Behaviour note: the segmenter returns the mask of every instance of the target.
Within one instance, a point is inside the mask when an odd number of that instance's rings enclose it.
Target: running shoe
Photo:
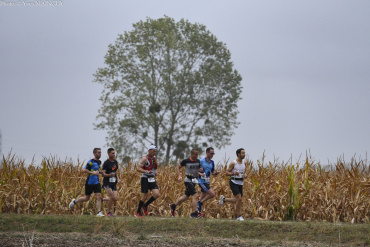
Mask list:
[[[244,218],[242,216],[238,216],[236,220],[237,221],[244,221]]]
[[[170,204],[169,205],[171,212],[171,214],[174,218],[175,216],[175,204],[172,203]]]
[[[201,212],[202,207],[202,203],[199,201],[198,200],[197,205],[198,212]]]
[[[97,215],[97,217],[104,217],[105,216],[100,210]]]
[[[221,195],[220,198],[219,203],[219,207],[222,207],[223,203],[224,205],[225,200],[225,196],[223,195]]]
[[[108,212],[107,217],[114,217],[116,216],[111,213],[109,213]]]
[[[147,210],[147,206],[143,205],[142,207],[144,215],[148,216],[147,215],[149,214]]]
[[[75,199],[72,199],[72,200],[69,205],[69,208],[72,209],[74,208],[75,204],[76,204]]]
[[[143,218],[142,214],[141,213],[137,213],[137,211],[134,216],[138,218]]]
[[[198,212],[193,212],[190,216],[190,218],[196,218],[198,214]]]
[[[196,217],[197,218],[202,218],[206,215],[203,213],[198,213]]]

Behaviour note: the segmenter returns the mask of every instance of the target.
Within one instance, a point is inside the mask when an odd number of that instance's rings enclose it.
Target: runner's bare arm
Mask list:
[[[90,166],[91,169],[92,165],[92,162],[89,162],[83,170],[83,173],[91,174],[95,175],[99,175],[99,171],[91,171],[88,169],[86,167]]]
[[[106,174],[106,170],[102,170],[101,173],[102,177],[109,177],[107,175],[109,174]]]
[[[141,173],[145,173],[150,174],[153,172],[151,171],[145,170],[143,169],[147,162],[147,158],[144,156],[141,160],[139,166],[137,167],[137,171]]]
[[[221,172],[218,170],[216,170],[212,172],[212,175],[216,176],[217,175]]]
[[[217,175],[221,172],[217,170],[213,172],[212,175],[216,176]]]
[[[181,182],[182,181],[182,177],[180,171],[180,170],[182,166],[179,164],[178,164],[176,168],[177,168],[178,180],[178,182]]]
[[[159,176],[159,173],[157,169],[155,169],[154,174],[155,176]],[[150,171],[149,170],[149,174],[152,174],[154,172]],[[154,159],[156,159],[156,156],[153,156]]]
[[[247,171],[247,167],[248,165],[247,160],[244,161],[245,165],[245,171],[246,171]],[[243,177],[246,178],[247,178],[248,173],[247,172],[244,173]]]
[[[198,170],[198,175],[203,176],[205,176],[205,173],[203,172],[203,168],[200,166]]]
[[[118,176],[118,170],[117,168],[115,175],[116,173],[117,183],[121,182],[120,181],[120,180]],[[120,165],[122,164],[117,164]]]
[[[108,174],[107,175],[106,170],[102,170],[101,175],[102,173],[102,177],[114,177],[115,175],[115,173],[112,173]]]
[[[228,176],[237,175],[239,175],[234,173],[239,173],[237,172],[232,173],[233,168],[234,170],[235,164],[233,160],[229,165],[228,170],[227,168],[226,175]]]
[[[92,171],[94,172],[87,170],[89,169],[84,169],[83,172],[84,173],[96,175],[99,175],[99,171]]]

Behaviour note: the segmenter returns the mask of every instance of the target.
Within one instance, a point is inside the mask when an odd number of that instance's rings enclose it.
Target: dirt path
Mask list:
[[[312,243],[274,242],[263,242],[256,240],[251,240],[245,241],[238,239],[218,239],[212,238],[208,239],[204,238],[196,239],[183,238],[181,237],[176,239],[164,236],[150,236],[141,240],[139,236],[130,235],[115,237],[108,234],[97,234],[99,235],[76,233],[53,233],[19,232],[0,233],[0,247],[21,246],[75,246],[79,247],[88,246],[100,247],[113,246],[166,246],[164,247],[171,246],[181,247],[190,246],[214,246],[218,247],[227,246],[318,246]]]

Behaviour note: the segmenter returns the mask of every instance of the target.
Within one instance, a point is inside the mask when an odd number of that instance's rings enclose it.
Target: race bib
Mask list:
[[[206,183],[209,183],[210,181],[210,177],[203,176],[201,177],[204,181],[205,180]]]
[[[193,178],[192,181],[192,183],[198,183],[198,179],[197,178]]]
[[[239,171],[239,175],[236,175],[235,178],[243,178],[243,176],[244,174],[240,172]]]
[[[109,180],[109,182],[114,183],[116,182],[116,177],[110,177]]]
[[[148,182],[152,182],[150,183],[155,182],[155,178],[153,177],[149,177],[148,180]]]

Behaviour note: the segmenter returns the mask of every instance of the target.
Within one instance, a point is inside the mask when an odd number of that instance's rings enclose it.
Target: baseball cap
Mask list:
[[[155,149],[156,149],[158,148],[154,145],[150,145],[148,148],[148,150]]]

